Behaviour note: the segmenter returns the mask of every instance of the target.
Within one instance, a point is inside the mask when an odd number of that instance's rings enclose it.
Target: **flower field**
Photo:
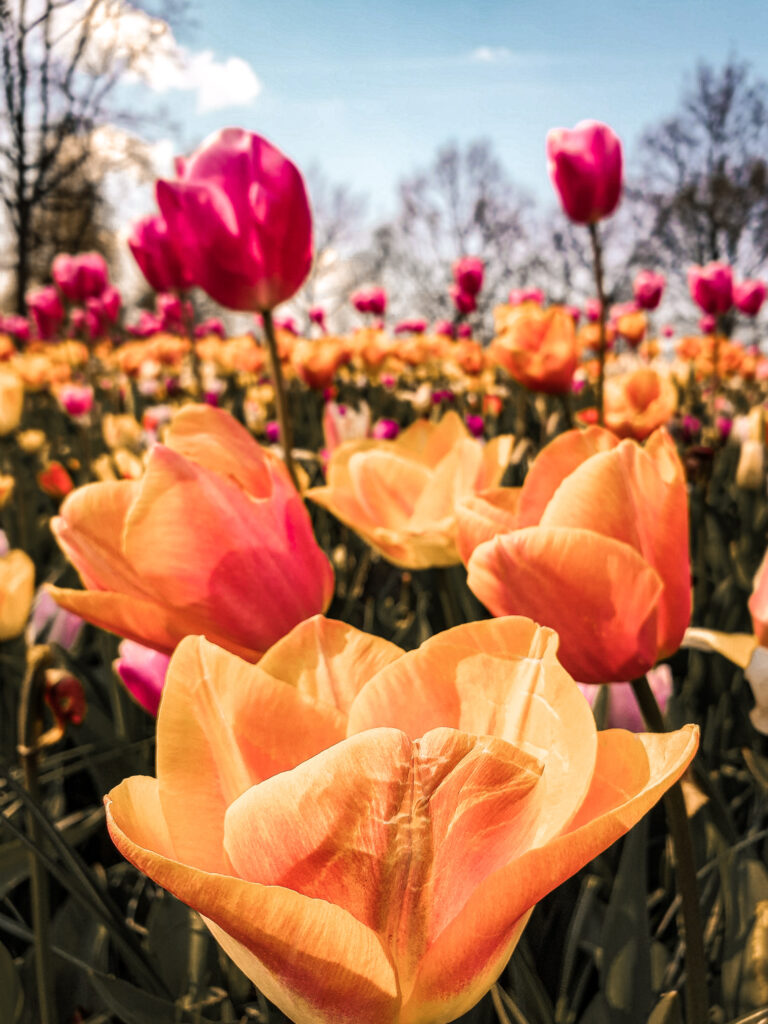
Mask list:
[[[202,1024],[255,1021],[271,1024],[757,1024],[768,1020],[768,625],[767,355],[737,340],[759,313],[767,288],[718,261],[688,270],[689,306],[701,323],[693,335],[662,319],[666,278],[651,268],[636,275],[631,300],[608,305],[602,224],[622,202],[623,147],[609,126],[592,121],[548,134],[547,166],[564,214],[590,242],[595,297],[571,306],[515,281],[488,323],[476,313],[488,266],[469,253],[452,266],[452,320],[389,319],[387,292],[374,281],[349,295],[357,327],[338,334],[324,306],[280,316],[313,268],[312,216],[301,172],[272,143],[239,128],[217,132],[156,186],[158,212],[133,226],[128,246],[156,297],[154,309],[130,314],[99,253],[58,254],[47,282],[26,295],[28,314],[0,317],[0,1024]],[[251,329],[234,337],[221,318],[195,314],[200,291],[226,310],[250,315]]]

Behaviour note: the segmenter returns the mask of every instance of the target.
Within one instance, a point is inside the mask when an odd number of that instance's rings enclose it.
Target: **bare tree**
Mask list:
[[[87,234],[89,215],[95,217],[100,207],[99,180],[104,167],[98,144],[104,127],[113,123],[128,128],[137,124],[136,114],[115,108],[115,88],[128,72],[137,72],[152,50],[166,38],[168,24],[150,12],[119,0],[0,0],[0,47],[4,84],[0,99],[0,197],[12,239],[15,276],[15,306],[20,313],[25,309],[24,295],[41,263],[40,251],[50,249],[52,225],[60,226],[56,243],[74,249]],[[60,237],[67,223],[75,232],[67,238]],[[95,169],[101,157],[101,172]]]
[[[400,312],[434,316],[452,314],[448,293],[452,262],[465,255],[477,255],[486,261],[486,276],[479,307],[481,314],[503,299],[509,287],[536,282],[541,265],[534,250],[533,202],[512,184],[488,141],[478,141],[461,148],[453,142],[440,149],[430,167],[403,181],[399,188],[399,209],[395,220],[377,231],[370,260],[384,272]]]

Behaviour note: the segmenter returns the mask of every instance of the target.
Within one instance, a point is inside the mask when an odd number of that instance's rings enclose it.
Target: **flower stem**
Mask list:
[[[297,490],[300,488],[292,455],[293,442],[291,421],[288,410],[285,390],[271,310],[263,310],[262,315],[270,363],[270,370],[274,391],[281,445],[283,449],[283,457],[290,476]]]
[[[695,863],[689,823],[681,783],[677,782],[664,796],[665,809],[675,857],[676,880],[681,902],[685,933],[686,993],[687,1024],[707,1024],[709,1017],[706,960]],[[632,686],[645,722],[652,731],[659,733],[666,731],[661,711],[647,679],[643,677],[632,681]]]
[[[598,421],[599,425],[604,426],[604,388],[606,341],[606,314],[603,278],[602,250],[596,222],[588,224],[592,249],[594,274],[598,300],[600,305],[599,320],[599,350],[598,354],[599,368],[597,391],[597,399]]]
[[[27,670],[22,687],[18,723],[19,753],[23,775],[24,786],[32,800],[40,804],[39,769],[39,740],[43,731],[43,717],[45,670],[49,663],[49,649],[43,645],[29,650]],[[35,953],[35,972],[40,1024],[56,1024],[56,1012],[54,995],[49,926],[50,910],[47,872],[35,851],[30,857],[30,891]],[[36,850],[43,850],[44,838],[38,822],[32,814],[27,814],[27,826],[29,837]]]

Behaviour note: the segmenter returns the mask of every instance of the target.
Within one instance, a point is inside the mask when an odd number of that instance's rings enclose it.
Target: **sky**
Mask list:
[[[489,138],[513,180],[544,202],[552,200],[543,151],[547,129],[591,118],[608,122],[624,141],[629,161],[641,131],[674,110],[686,79],[702,59],[720,66],[732,53],[751,62],[756,72],[768,79],[768,2],[761,0],[595,0],[440,0],[190,0],[191,23],[176,30],[175,41],[185,61],[185,78],[158,72],[150,81],[178,128],[165,134],[158,152],[189,151],[207,134],[227,125],[238,125],[262,133],[304,168],[318,163],[331,178],[370,196],[369,213],[374,219],[394,210],[396,184],[401,178],[429,164],[440,143]]]

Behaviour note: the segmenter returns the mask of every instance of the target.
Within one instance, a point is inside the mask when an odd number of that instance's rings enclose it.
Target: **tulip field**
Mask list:
[[[158,212],[134,225],[128,245],[156,299],[154,311],[130,312],[99,253],[61,253],[20,312],[0,317],[0,1024],[449,1024],[759,1024],[768,1020],[768,355],[735,339],[767,298],[763,281],[739,279],[725,262],[689,268],[690,311],[702,319],[695,335],[660,324],[667,280],[648,267],[622,304],[607,304],[602,225],[622,201],[622,144],[607,124],[590,121],[548,134],[547,167],[563,212],[591,245],[595,296],[577,305],[554,303],[540,289],[509,281],[509,300],[484,324],[477,311],[487,265],[472,253],[452,265],[453,320],[389,319],[387,292],[374,281],[347,296],[357,326],[338,334],[324,306],[285,309],[313,269],[312,216],[301,172],[271,143],[247,130],[225,129],[207,140],[156,187]],[[226,311],[253,314],[251,330],[235,336],[225,328]],[[199,318],[194,298],[204,292],[223,312]]]

